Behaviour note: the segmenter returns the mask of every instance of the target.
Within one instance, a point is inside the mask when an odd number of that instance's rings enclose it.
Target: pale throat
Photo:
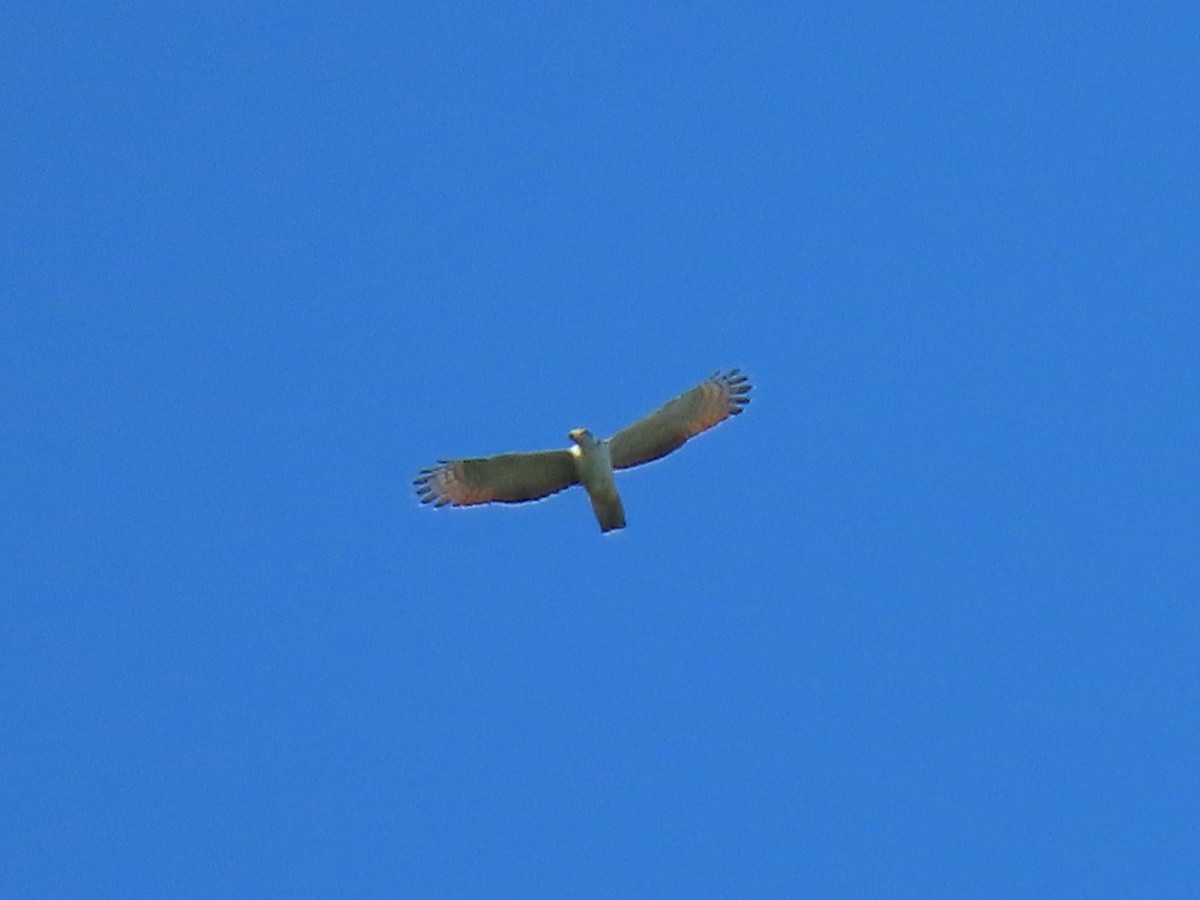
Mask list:
[[[594,479],[611,479],[612,475],[610,451],[607,444],[594,438],[590,433],[575,432],[571,435],[573,443],[568,449],[575,460],[582,479],[585,483]]]

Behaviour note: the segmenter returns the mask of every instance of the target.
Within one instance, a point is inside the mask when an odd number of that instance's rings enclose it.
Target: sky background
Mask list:
[[[0,400],[0,893],[9,896],[946,896],[1197,896],[1200,892],[1200,402],[1200,13],[1194,3],[494,4],[17,3],[0,12]],[[417,506],[410,480],[436,458],[563,446],[572,426],[609,434],[713,372],[738,365],[756,382],[750,409],[662,462],[619,476],[629,528],[603,538],[579,489],[528,506],[435,511]]]

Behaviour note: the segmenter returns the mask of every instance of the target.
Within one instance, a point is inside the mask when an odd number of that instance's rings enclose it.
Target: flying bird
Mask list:
[[[626,527],[625,513],[613,476],[614,470],[630,468],[662,458],[698,434],[743,411],[752,387],[748,377],[737,368],[712,376],[606,440],[597,440],[587,428],[576,428],[567,433],[573,445],[564,449],[439,461],[438,465],[422,469],[413,483],[422,504],[466,506],[495,502],[516,503],[538,500],[580,483],[587,491],[602,533]]]

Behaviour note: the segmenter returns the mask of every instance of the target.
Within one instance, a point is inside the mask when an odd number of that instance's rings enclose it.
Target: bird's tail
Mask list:
[[[624,528],[626,524],[625,515],[621,499],[614,486],[606,489],[589,492],[590,499],[603,534],[612,530]]]

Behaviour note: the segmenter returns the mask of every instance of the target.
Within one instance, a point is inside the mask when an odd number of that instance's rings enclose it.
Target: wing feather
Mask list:
[[[629,468],[661,458],[681,446],[689,439],[734,415],[740,414],[749,401],[752,386],[747,375],[735,368],[724,373],[716,373],[697,386],[675,398],[650,415],[616,433],[609,441],[613,467],[617,469]]]
[[[541,499],[579,482],[574,461],[568,449],[529,453],[508,453],[488,457],[438,461],[439,465],[422,469],[413,483],[422,504],[465,506],[494,502],[517,503]]]

